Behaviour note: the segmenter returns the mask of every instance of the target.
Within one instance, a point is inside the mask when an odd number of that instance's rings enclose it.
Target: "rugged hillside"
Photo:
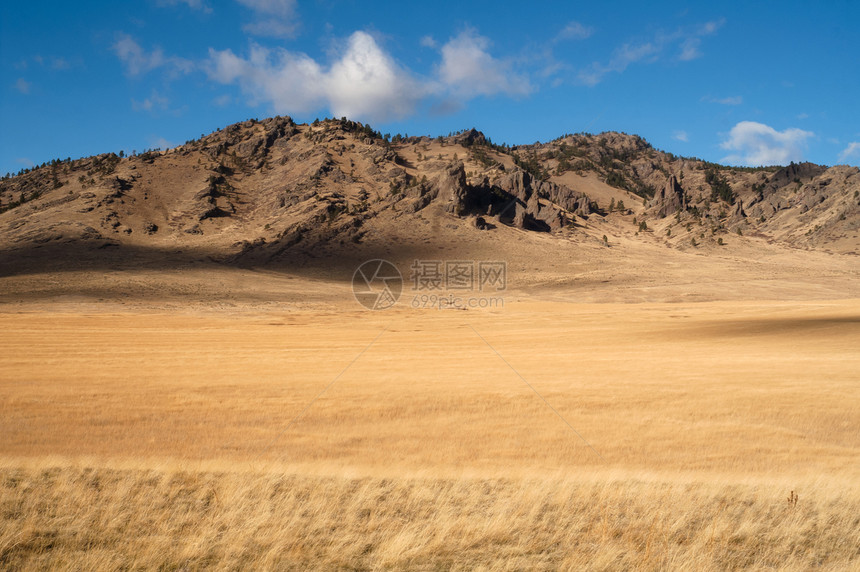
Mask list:
[[[674,223],[662,224],[670,232],[671,244],[707,239],[728,232],[735,234],[754,233],[791,246],[858,253],[860,219],[860,171],[856,167],[840,166],[829,168],[809,163],[794,164],[784,167],[752,168],[731,168],[695,159],[677,157],[656,150],[639,137],[615,133],[569,135],[546,144],[523,147],[516,150],[534,173],[578,189],[577,176],[593,174],[610,185],[636,194],[643,207],[637,224],[673,216]],[[616,208],[620,199],[617,195],[603,199],[600,205],[604,211]],[[629,211],[629,201],[620,210]]]
[[[794,164],[784,168],[734,169],[660,152],[638,137],[615,133],[565,136],[550,143],[516,147],[494,145],[475,129],[446,137],[384,138],[367,126],[343,119],[298,126],[288,117],[238,123],[175,148],[122,157],[112,154],[52,163],[0,181],[0,249],[10,255],[49,246],[51,252],[98,252],[115,247],[173,252],[186,251],[222,261],[261,265],[290,256],[311,256],[368,240],[385,241],[407,237],[427,243],[444,228],[455,225],[469,241],[509,228],[568,237],[579,234],[595,236],[631,231],[635,239],[684,249],[723,244],[723,236],[756,236],[791,246],[856,254],[860,249],[860,171],[856,168]]]

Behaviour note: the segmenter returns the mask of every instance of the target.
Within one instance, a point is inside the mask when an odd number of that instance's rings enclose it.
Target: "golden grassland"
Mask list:
[[[843,483],[822,481],[806,483],[795,507],[773,485],[633,478],[571,479],[535,478],[502,479],[360,478],[169,470],[124,470],[66,466],[41,469],[4,468],[0,473],[3,502],[0,551],[4,568],[43,569],[201,569],[323,568],[466,569],[777,569],[782,570],[845,569],[857,566],[860,496]]]
[[[354,308],[163,313],[151,310],[61,311],[50,305],[0,317],[0,567],[15,569],[259,568],[432,569],[851,569],[860,565],[860,300],[665,304],[584,304],[511,300],[498,310],[357,312]]]

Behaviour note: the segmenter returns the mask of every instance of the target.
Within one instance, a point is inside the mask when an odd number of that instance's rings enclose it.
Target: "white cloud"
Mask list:
[[[710,35],[716,32],[719,28],[723,26],[725,22],[725,18],[720,18],[722,19],[707,22],[698,29],[697,34],[701,36]]]
[[[174,74],[183,73],[189,73],[195,65],[189,60],[172,56],[165,56],[161,48],[156,47],[149,53],[128,34],[120,33],[117,37],[117,41],[113,44],[112,49],[125,66],[127,75],[134,76],[144,74],[155,69],[164,67]]]
[[[681,52],[678,58],[682,61],[689,61],[701,57],[702,53],[699,48],[701,44],[701,39],[697,37],[689,38],[683,41],[681,45]]]
[[[328,106],[335,116],[346,116],[376,120],[384,120],[407,115],[425,94],[425,88],[402,69],[380,48],[372,36],[358,30],[349,39],[345,52],[327,70],[307,55],[280,49],[274,51],[254,44],[247,59],[236,56],[231,50],[219,51],[210,49],[210,78],[225,84],[237,83],[254,103],[269,101],[278,113],[308,112],[323,106]]]
[[[281,49],[272,51],[257,45],[252,45],[249,57],[245,59],[235,55],[231,50],[218,51],[210,49],[210,64],[209,77],[224,84],[238,83],[254,104],[264,101],[269,101],[277,113],[309,112],[319,106],[324,98],[323,71],[315,61],[303,54],[290,52]]]
[[[847,162],[850,158],[854,157],[860,159],[860,142],[851,142],[839,155],[839,161],[842,163]]]
[[[31,62],[41,67],[47,68],[54,71],[60,71],[67,70],[73,67],[73,64],[63,57],[53,56],[45,57],[41,55],[34,55],[34,56],[20,60],[12,65],[16,70],[25,70],[29,68]],[[80,65],[77,61],[74,65]]]
[[[715,102],[724,105],[741,105],[743,102],[743,96],[731,96],[733,97],[728,97],[716,100]]]
[[[423,47],[434,49],[437,47],[437,43],[433,37],[429,35],[424,35],[420,40],[420,45]]]
[[[601,82],[604,76],[612,72],[620,73],[626,70],[630,64],[647,59],[655,58],[662,48],[654,43],[649,42],[643,44],[633,45],[629,44],[625,44],[616,49],[608,63],[602,64],[595,62],[588,68],[579,72],[578,77],[579,81],[588,86],[594,86]]]
[[[32,84],[20,77],[14,84],[14,88],[18,91],[23,94],[29,94],[32,86]]]
[[[213,104],[218,107],[225,107],[233,102],[232,96],[228,94],[224,94],[217,97],[213,100]]]
[[[167,150],[175,146],[175,144],[162,137],[158,136],[152,136],[148,138],[150,146],[154,148],[158,148],[163,150]]]
[[[163,111],[167,109],[170,101],[165,97],[162,96],[153,90],[150,96],[142,101],[132,100],[132,108],[136,111],[154,112],[155,111]]]
[[[722,98],[718,98],[710,96],[702,97],[702,101],[724,105],[729,105],[734,106],[743,104],[743,96],[731,96]]]
[[[419,99],[423,96],[423,88],[405,71],[398,66],[378,45],[372,36],[364,32],[355,32],[349,39],[348,47],[343,56],[332,65],[326,76],[326,89],[331,109],[336,116],[365,117],[377,117],[388,116],[401,117],[410,113]]]
[[[624,72],[631,64],[640,62],[651,63],[658,61],[663,54],[674,47],[679,49],[678,60],[683,61],[689,61],[702,57],[701,45],[703,37],[714,34],[725,23],[722,19],[704,23],[694,29],[689,28],[677,30],[671,33],[657,33],[650,40],[634,43],[627,43],[622,45],[614,51],[607,63],[595,62],[589,66],[579,71],[577,79],[580,83],[592,87],[601,82],[607,74]]]
[[[531,92],[532,88],[527,78],[514,73],[509,62],[497,59],[488,53],[489,40],[467,29],[456,37],[448,41],[441,49],[442,61],[438,68],[439,78],[444,85],[458,95],[468,98],[480,95],[492,95],[500,93],[511,95],[525,95]]]
[[[688,142],[688,135],[686,131],[682,130],[678,130],[673,133],[673,138],[679,141],[686,142]]]
[[[296,0],[236,0],[241,4],[254,12],[254,21],[244,25],[243,30],[251,34],[260,36],[281,37],[289,38],[294,36],[297,28],[296,7]]]
[[[237,55],[231,50],[209,50],[209,57],[204,67],[211,79],[220,83],[238,85],[251,104],[269,103],[277,113],[306,113],[326,108],[336,116],[348,116],[354,119],[384,121],[410,115],[422,100],[430,99],[432,113],[443,113],[447,110],[461,109],[464,103],[474,97],[501,94],[516,96],[528,94],[532,89],[529,79],[514,72],[510,62],[493,57],[489,52],[489,40],[467,30],[439,48],[441,59],[435,68],[435,78],[421,78],[401,66],[367,32],[357,31],[349,37],[342,50],[327,66],[305,54],[280,48],[271,49],[253,43],[247,56]]]
[[[212,11],[211,7],[207,3],[202,0],[158,0],[157,3],[160,6],[174,6],[179,4],[183,4],[194,10],[198,10],[207,13],[211,13]]]
[[[579,40],[589,38],[593,33],[593,29],[576,21],[571,21],[560,31],[556,38],[558,40]]]
[[[749,121],[738,122],[731,130],[728,139],[720,144],[721,148],[736,152],[722,159],[726,163],[754,166],[771,165],[785,165],[792,161],[802,161],[807,139],[814,136],[814,133],[795,128],[790,128],[783,131],[778,131],[768,125]]]

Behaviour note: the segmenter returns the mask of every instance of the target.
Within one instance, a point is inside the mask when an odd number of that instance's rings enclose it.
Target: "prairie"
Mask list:
[[[141,306],[34,303],[0,313],[0,565],[14,569],[262,568],[425,569],[845,569],[860,566],[860,352],[860,300],[585,304],[512,295],[502,308],[469,311],[397,309],[381,312],[359,311],[354,303],[172,310]]]

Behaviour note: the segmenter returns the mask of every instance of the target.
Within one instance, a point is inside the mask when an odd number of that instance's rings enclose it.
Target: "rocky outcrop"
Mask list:
[[[483,133],[473,128],[453,137],[453,142],[463,145],[465,147],[469,147],[476,144],[486,144],[486,139]]]
[[[466,176],[464,166],[462,162],[450,164],[437,179],[436,183],[437,191],[437,195],[445,205],[446,211],[458,215],[466,214],[471,205],[469,189],[466,180]]]
[[[532,178],[530,174],[522,170],[518,169],[502,177],[498,184],[498,187],[524,203],[528,200],[532,193]]]
[[[588,216],[591,212],[591,202],[588,196],[583,193],[573,190],[563,185],[559,185],[548,181],[538,182],[536,191],[539,196],[547,198],[551,202],[571,213],[581,216]]]
[[[746,214],[743,207],[743,201],[739,199],[735,201],[730,217],[730,222],[738,222],[742,221],[746,218]]]
[[[665,217],[681,210],[686,210],[686,200],[684,190],[680,185],[674,173],[668,179],[666,183],[662,189],[656,193],[649,206],[656,210],[655,214],[661,218]]]

